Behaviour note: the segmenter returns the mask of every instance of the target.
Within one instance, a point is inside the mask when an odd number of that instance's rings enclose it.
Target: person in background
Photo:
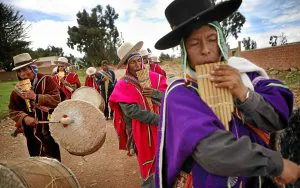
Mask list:
[[[68,63],[68,59],[64,57],[59,57],[57,61],[54,62],[57,63],[57,67],[58,67],[56,72],[57,72],[53,77],[53,79],[58,86],[59,86],[60,94],[62,101],[67,100],[65,99],[70,99],[72,94],[77,88],[81,87],[81,84],[77,74],[74,72],[70,72],[68,68],[70,65],[70,63]]]
[[[110,96],[114,89],[115,85],[117,81],[114,71],[109,69],[108,66],[108,62],[107,60],[103,60],[101,63],[102,67],[101,66],[102,70],[99,71],[96,78],[97,78],[97,83],[99,84],[101,92],[101,94],[103,98],[105,103],[104,114],[106,120],[111,119],[113,119],[113,110],[109,108],[108,103]]]
[[[138,52],[142,55],[143,61],[145,65],[145,66],[149,66],[149,70],[152,70],[150,71],[155,72],[166,77],[166,72],[157,64],[152,62],[150,58],[148,58],[152,55],[147,51],[149,50],[143,49],[142,49]]]
[[[142,57],[138,52],[142,46],[144,42],[139,42],[134,45],[129,42],[124,42],[118,49],[117,53],[120,60],[118,67],[125,65],[126,69],[125,75],[118,81],[112,94],[109,100],[111,108],[114,110],[115,114],[114,121],[114,125],[118,135],[119,141],[119,149],[127,150],[129,156],[136,154],[137,156],[142,178],[142,187],[154,187],[155,154],[157,143],[157,128],[159,117],[159,103],[167,86],[165,77],[151,71],[148,71],[149,75],[149,81],[152,87],[142,87],[137,76],[137,72],[144,69],[144,65]]]
[[[85,86],[91,87],[95,89],[100,93],[100,88],[97,82],[97,78],[98,72],[97,73],[96,68],[92,67],[89,67],[86,71],[86,75]]]

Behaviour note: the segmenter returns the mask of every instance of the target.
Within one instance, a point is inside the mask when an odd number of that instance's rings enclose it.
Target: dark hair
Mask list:
[[[102,60],[101,63],[101,65],[107,64],[106,65],[108,64],[108,60]]]

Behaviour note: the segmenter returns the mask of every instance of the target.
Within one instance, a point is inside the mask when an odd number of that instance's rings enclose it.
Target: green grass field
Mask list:
[[[8,82],[0,82],[0,119],[4,118],[8,113],[8,108],[9,100],[11,92],[14,88],[14,87],[17,82],[18,81],[12,81]]]

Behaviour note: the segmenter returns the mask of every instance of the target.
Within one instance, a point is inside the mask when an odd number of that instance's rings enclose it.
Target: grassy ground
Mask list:
[[[273,78],[278,79],[282,81],[286,84],[287,84],[289,88],[290,88],[294,95],[294,107],[296,108],[300,108],[300,71],[296,72],[284,71],[269,71],[268,73],[271,78]]]
[[[85,71],[81,70],[76,71],[77,75],[78,73],[79,79],[80,80],[82,87],[84,85],[85,81],[86,75]]]
[[[14,88],[14,87],[17,82],[18,81],[11,81],[9,82],[0,82],[0,119],[4,118],[8,113],[8,106],[11,92]]]

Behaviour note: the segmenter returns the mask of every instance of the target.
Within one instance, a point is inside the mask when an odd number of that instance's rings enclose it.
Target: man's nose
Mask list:
[[[210,54],[210,51],[207,43],[206,42],[202,42],[201,47],[201,53],[202,55],[206,55]]]

